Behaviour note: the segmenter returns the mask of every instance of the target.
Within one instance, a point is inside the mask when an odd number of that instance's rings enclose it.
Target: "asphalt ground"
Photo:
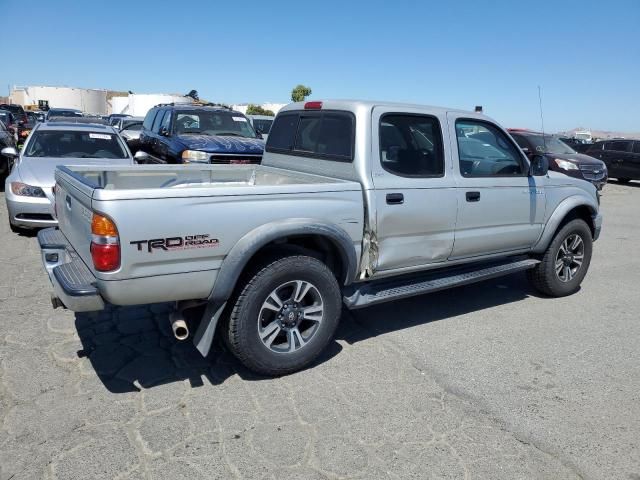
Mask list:
[[[80,314],[50,308],[48,280],[41,266],[36,238],[10,233],[4,199],[0,197],[0,480],[37,479],[180,479],[323,479],[346,478],[369,479],[441,478],[454,479],[613,479],[640,480],[640,296],[640,182],[628,185],[608,184],[602,199],[604,226],[601,239],[595,244],[592,265],[580,292],[568,298],[553,299],[537,296],[521,274],[345,314],[335,342],[312,368],[283,378],[265,379],[249,373],[228,354],[220,351],[203,360],[190,343],[177,343],[171,336],[168,319],[169,305],[117,308],[98,313]]]

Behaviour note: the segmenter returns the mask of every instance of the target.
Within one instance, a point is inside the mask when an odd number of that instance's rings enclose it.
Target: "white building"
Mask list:
[[[288,104],[282,103],[262,103],[264,104],[257,104],[264,109],[273,111],[276,115],[280,109]],[[247,109],[249,104],[235,104],[230,106],[235,110],[240,112],[246,114]]]
[[[149,109],[159,104],[170,103],[192,103],[193,101],[190,97],[168,94],[130,94],[127,96],[112,97],[109,101],[109,113],[118,114],[126,114],[134,116],[144,117]]]
[[[14,86],[9,96],[11,103],[19,104],[25,106],[38,106],[38,100],[48,101],[49,108],[71,108],[80,110],[87,113],[103,115],[108,113],[107,96],[107,91],[100,89],[88,89],[69,87],[35,86]]]

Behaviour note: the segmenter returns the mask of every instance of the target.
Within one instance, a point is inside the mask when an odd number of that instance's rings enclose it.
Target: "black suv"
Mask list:
[[[140,137],[140,149],[152,157],[146,161],[157,163],[197,163],[230,164],[260,163],[264,148],[264,141],[256,133],[247,118],[241,113],[223,107],[186,104],[168,104],[155,106],[147,114],[144,120]]]
[[[579,153],[555,136],[547,135],[537,132],[525,130],[510,129],[509,133],[531,160],[535,154],[543,154],[548,158],[550,170],[558,171],[572,177],[584,179],[595,185],[598,190],[602,189],[608,178],[607,166],[601,161],[587,155]]]
[[[586,152],[590,156],[601,159],[608,167],[610,176],[617,178],[620,183],[628,183],[631,179],[640,180],[640,140],[617,139],[613,140],[598,141],[590,147]]]

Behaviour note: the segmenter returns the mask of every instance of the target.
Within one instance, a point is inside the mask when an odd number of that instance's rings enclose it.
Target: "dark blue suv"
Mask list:
[[[163,104],[152,108],[145,117],[140,136],[140,149],[150,155],[149,162],[174,164],[185,163],[235,164],[260,163],[265,143],[254,130],[247,118],[242,113],[218,106],[208,106],[189,104]]]

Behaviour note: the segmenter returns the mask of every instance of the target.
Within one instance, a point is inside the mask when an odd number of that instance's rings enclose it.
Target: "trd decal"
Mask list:
[[[201,248],[216,247],[219,243],[218,239],[210,238],[210,234],[201,234],[197,235],[190,235],[182,237],[173,237],[134,241],[129,242],[132,245],[137,245],[137,250],[140,251],[145,250],[152,254],[154,249],[158,249],[166,251],[171,250],[182,250],[196,248]]]

